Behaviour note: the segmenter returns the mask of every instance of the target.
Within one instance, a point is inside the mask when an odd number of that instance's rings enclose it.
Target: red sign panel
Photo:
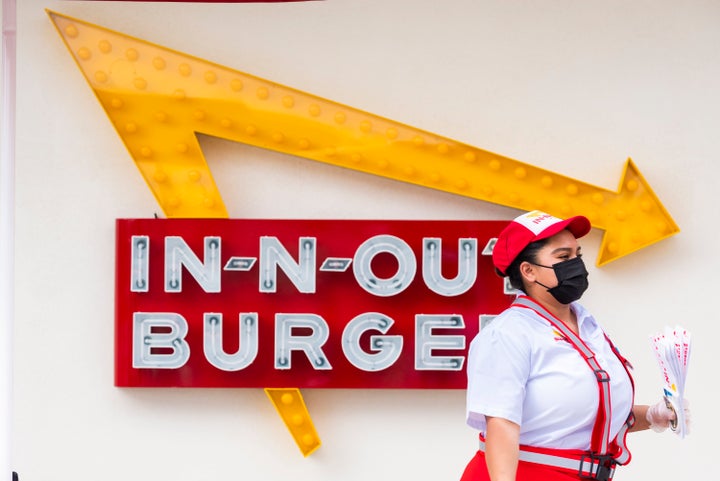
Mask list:
[[[282,387],[309,388],[465,388],[464,366],[470,341],[478,331],[481,322],[501,312],[511,301],[501,278],[494,273],[489,253],[495,236],[507,222],[482,221],[302,220],[160,219],[117,220],[115,385],[133,387]]]

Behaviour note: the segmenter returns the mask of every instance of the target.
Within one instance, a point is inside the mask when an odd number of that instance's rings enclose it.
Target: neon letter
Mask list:
[[[473,285],[477,277],[477,239],[471,238],[462,238],[458,240],[458,275],[453,279],[447,279],[443,277],[441,272],[442,258],[442,240],[438,238],[423,238],[423,278],[426,285],[434,292],[443,296],[456,296],[466,293]]]
[[[389,235],[379,235],[369,239],[359,246],[356,252],[353,264],[353,269],[356,280],[363,289],[376,296],[387,297],[398,294],[407,288],[415,276],[417,265],[413,252],[406,242],[397,237]],[[397,259],[398,265],[398,270],[392,277],[385,279],[378,278],[372,270],[371,264],[374,257],[380,253],[389,253]]]
[[[176,313],[158,313],[136,312],[133,316],[133,368],[172,369],[179,369],[188,361],[190,354],[190,349],[188,344],[185,340],[188,330],[188,324],[184,317]],[[163,352],[152,352],[156,350],[162,350]]]
[[[221,270],[220,258],[221,254],[221,237],[204,237],[204,262],[200,261],[181,237],[177,236],[167,236],[165,240],[165,292],[182,292],[182,266],[186,267],[189,272],[206,293],[217,293],[221,291],[221,282],[220,278]]]
[[[290,255],[276,237],[262,236],[260,242],[260,260],[261,266],[259,291],[265,293],[274,293],[277,289],[277,266],[279,265],[300,293],[315,293],[316,281],[315,277],[316,257],[316,238],[303,237],[299,238],[299,260],[296,264]]]
[[[359,343],[362,334],[369,330],[376,330],[385,335],[394,323],[393,319],[380,313],[364,313],[351,320],[343,331],[342,340],[342,349],[349,362],[359,369],[370,372],[383,370],[394,364],[401,354],[403,343],[403,336],[382,336],[374,335],[370,337],[370,350],[377,353],[370,354],[362,350]]]
[[[275,317],[275,369],[286,370],[291,368],[291,355],[293,350],[304,351],[315,370],[329,370],[333,368],[322,350],[322,345],[326,342],[329,336],[329,327],[323,318],[314,314],[288,314],[278,313]],[[306,336],[293,336],[293,329],[310,329],[312,333]]]
[[[436,328],[449,329],[461,329],[466,327],[461,315],[424,315],[418,314],[416,318],[415,370],[460,371],[464,363],[464,356],[433,356],[432,351],[436,349],[451,350],[459,350],[464,349],[466,340],[464,336],[455,336],[433,335],[432,331]]]
[[[149,238],[148,236],[132,236],[131,261],[131,292],[148,292],[149,288]]]
[[[239,313],[240,326],[239,333],[239,350],[234,354],[229,355],[224,351],[222,338],[223,326],[223,315],[219,313],[204,313],[204,353],[207,360],[214,366],[225,371],[237,371],[248,367],[256,358],[258,351],[258,313]]]

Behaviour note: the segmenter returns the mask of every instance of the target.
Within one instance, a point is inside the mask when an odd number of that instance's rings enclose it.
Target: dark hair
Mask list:
[[[506,270],[506,274],[512,287],[521,290],[525,291],[522,274],[520,272],[520,265],[524,262],[528,262],[535,263],[537,258],[537,254],[540,249],[547,244],[549,238],[545,238],[528,244],[512,262]]]

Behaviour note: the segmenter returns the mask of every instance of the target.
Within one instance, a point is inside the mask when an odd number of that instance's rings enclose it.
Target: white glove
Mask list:
[[[691,413],[689,407],[689,402],[687,399],[683,399],[683,408],[685,424],[685,435],[690,434],[691,430]]]
[[[646,414],[646,419],[650,425],[651,429],[656,432],[663,432],[669,427],[676,431],[677,423],[677,416],[675,411],[670,403],[663,400],[654,405],[650,406]],[[685,420],[685,433],[689,435],[691,418],[688,399],[683,399],[683,408]]]

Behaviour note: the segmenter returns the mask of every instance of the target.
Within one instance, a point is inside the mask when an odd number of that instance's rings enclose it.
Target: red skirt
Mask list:
[[[518,481],[568,481],[581,479],[585,479],[576,474],[571,474],[564,470],[557,469],[549,466],[521,461],[519,461],[516,479]],[[468,464],[461,478],[461,481],[490,481],[490,477],[487,470],[484,452],[478,451]]]

